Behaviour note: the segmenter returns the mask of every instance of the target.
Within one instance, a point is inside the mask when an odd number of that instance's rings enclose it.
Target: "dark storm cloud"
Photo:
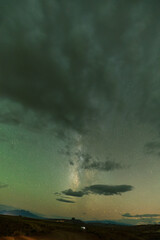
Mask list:
[[[70,196],[78,197],[82,197],[85,193],[82,191],[74,191],[71,189],[69,189],[61,192],[64,194]]]
[[[160,26],[159,1],[117,1],[113,0],[105,1],[89,1],[57,0],[53,1],[49,0],[31,0],[25,1],[19,0],[15,3],[9,0],[1,0],[0,5],[1,10],[0,25],[0,73],[1,97],[8,98],[17,101],[26,107],[49,117],[57,123],[65,127],[82,131],[98,121],[105,121],[109,111],[115,111],[126,115],[127,119],[137,117],[143,121],[159,124],[159,108],[160,104],[159,95],[160,84],[159,80],[159,70],[160,38],[158,30]],[[9,119],[5,116],[4,120],[19,124],[21,116]]]
[[[0,123],[1,123],[18,126],[22,126],[22,125],[27,129],[33,131],[39,131],[42,129],[47,128],[47,126],[49,123],[49,118],[48,120],[46,116],[45,118],[40,114],[36,113],[33,111],[25,108],[20,104],[17,102],[12,102],[11,100],[7,99],[0,98]]]
[[[76,5],[73,1],[66,2],[52,1],[29,1],[21,1],[16,5],[9,2],[5,4],[1,3],[1,9],[3,13],[1,17],[1,34],[0,49],[1,57],[0,61],[1,69],[1,96],[8,97],[15,100],[32,109],[48,114],[55,120],[65,125],[78,130],[82,128],[90,116],[94,117],[94,111],[96,107],[93,103],[94,97],[101,98],[101,94],[106,101],[111,101],[114,97],[115,87],[113,82],[105,76],[104,63],[99,56],[101,50],[94,40],[95,33],[89,16],[91,13],[78,1]],[[98,82],[100,77],[102,82]]]
[[[76,203],[74,201],[68,200],[61,198],[57,199],[56,200],[58,201],[68,203]]]
[[[126,213],[122,215],[123,217],[134,218],[153,218],[160,217],[160,214],[146,214],[138,215],[140,214],[134,215],[129,214],[131,213]]]
[[[22,110],[23,108],[18,105],[14,104],[10,104],[11,102],[12,101],[5,100],[1,98],[0,99],[0,123],[10,124],[15,125],[20,125],[20,124],[23,120],[23,110]]]
[[[157,154],[158,153],[159,155],[160,149],[160,142],[152,141],[154,142],[150,142],[146,143],[144,147],[145,147],[145,152],[148,154],[156,153]]]
[[[127,192],[133,190],[133,187],[129,185],[104,185],[99,184],[95,185],[92,185],[84,188],[80,191],[74,191],[71,189],[67,189],[69,190],[62,191],[63,194],[76,197],[83,197],[84,195],[93,194],[103,195],[107,196],[112,195],[120,195],[125,192]]]

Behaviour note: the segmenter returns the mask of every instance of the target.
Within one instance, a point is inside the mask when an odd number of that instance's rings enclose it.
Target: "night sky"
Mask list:
[[[72,217],[95,220],[106,219],[113,219],[130,223],[151,223],[160,222],[160,84],[160,0],[84,0],[0,0],[0,204],[13,207],[17,209],[24,209],[50,217]]]

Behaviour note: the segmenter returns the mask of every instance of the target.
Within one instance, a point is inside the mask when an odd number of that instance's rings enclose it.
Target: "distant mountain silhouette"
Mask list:
[[[15,216],[19,216],[31,218],[40,219],[44,219],[43,217],[39,215],[26,210],[20,209],[16,209],[12,207],[3,205],[0,205],[0,214],[5,215]]]
[[[6,205],[0,204],[0,211],[7,210],[5,211],[12,210],[16,210],[18,208],[14,208],[16,207]]]
[[[130,226],[131,224],[124,223],[116,221],[110,220],[96,220],[92,221],[85,221],[86,223],[97,224],[104,224],[117,225],[126,226]]]

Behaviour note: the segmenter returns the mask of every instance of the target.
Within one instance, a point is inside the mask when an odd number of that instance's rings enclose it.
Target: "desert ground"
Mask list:
[[[27,218],[19,216],[18,217],[12,216],[6,216],[0,215],[0,240],[160,240],[160,225],[151,225],[129,226],[123,226],[115,225],[107,224],[109,225],[103,224],[88,224],[78,220],[68,220],[60,219],[62,220],[50,219],[45,219],[43,220]],[[80,228],[83,226],[85,229]]]

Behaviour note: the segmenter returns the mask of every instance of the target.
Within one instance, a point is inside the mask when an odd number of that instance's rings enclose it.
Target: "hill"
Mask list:
[[[0,240],[24,240],[22,239],[31,240],[103,240],[156,240],[160,239],[160,225],[153,225],[131,226],[121,226],[119,225],[90,223],[88,224],[81,221],[58,219],[43,220],[39,219],[22,217],[18,216],[8,216],[0,215]]]
[[[1,212],[0,210],[0,214],[3,215],[18,216],[26,217],[30,218],[43,219],[43,218],[38,215],[35,214],[29,211],[23,210],[2,210]]]

